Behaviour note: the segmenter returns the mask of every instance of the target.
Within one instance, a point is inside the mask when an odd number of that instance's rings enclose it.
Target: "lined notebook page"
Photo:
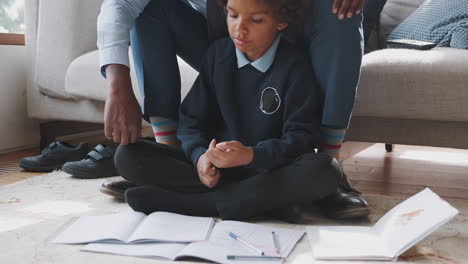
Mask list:
[[[131,236],[129,241],[134,242],[143,242],[149,240],[156,240],[168,242],[191,242],[205,240],[214,223],[214,219],[209,217],[199,217],[189,216],[165,212],[155,212],[146,217]]]
[[[114,242],[125,242],[129,237],[140,222],[145,216],[144,214],[139,212],[130,211],[121,213],[101,216],[83,216],[78,219],[69,226],[51,242],[53,243],[72,244],[77,244],[100,241],[105,241],[114,240]]]

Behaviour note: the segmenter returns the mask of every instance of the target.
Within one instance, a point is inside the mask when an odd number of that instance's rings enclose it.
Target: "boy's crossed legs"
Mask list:
[[[115,156],[115,161],[119,171],[123,177],[139,186],[128,190],[126,194],[127,201],[134,210],[149,213],[156,211],[167,211],[184,214],[204,216],[219,216],[224,219],[246,220],[254,216],[260,215],[297,204],[309,204],[336,192],[341,173],[338,162],[329,155],[310,153],[302,155],[291,164],[265,172],[258,172],[251,169],[241,168],[221,169],[221,181],[216,187],[211,189],[203,185],[198,178],[196,167],[186,159],[182,151],[178,148],[148,141],[138,141],[135,145],[119,146]]]

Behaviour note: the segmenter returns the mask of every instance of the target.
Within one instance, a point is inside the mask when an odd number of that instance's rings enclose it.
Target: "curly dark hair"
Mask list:
[[[292,26],[296,29],[302,29],[305,17],[305,12],[309,5],[311,0],[259,0],[273,7],[277,16],[278,20],[282,23],[287,23]],[[218,4],[225,8],[227,5],[228,0],[216,0]]]

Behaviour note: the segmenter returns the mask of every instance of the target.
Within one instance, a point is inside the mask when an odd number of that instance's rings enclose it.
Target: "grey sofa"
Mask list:
[[[383,49],[371,52],[365,55],[363,60],[362,75],[350,130],[346,140],[461,148],[468,148],[468,51],[445,48],[436,48],[429,51]],[[29,60],[28,99],[29,116],[42,120],[44,126],[52,121],[74,121],[76,130],[88,123],[96,124],[102,127],[104,104],[107,92],[106,82],[99,73],[98,53],[96,49],[96,20],[102,0],[62,0],[58,1],[26,0],[26,46]],[[383,41],[393,28],[420,5],[423,0],[389,0],[381,16],[381,24],[373,38],[373,47],[383,48]],[[180,59],[182,79],[182,96],[187,93],[197,73]],[[41,131],[44,143],[51,140],[53,136],[44,135],[47,131]],[[137,83],[131,68],[134,88],[138,94]]]

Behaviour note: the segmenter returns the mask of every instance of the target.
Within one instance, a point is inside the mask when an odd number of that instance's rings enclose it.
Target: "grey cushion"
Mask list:
[[[428,0],[422,5],[393,31],[388,39],[412,39],[424,41],[433,42],[438,46],[447,47],[453,44],[455,48],[468,48],[468,34],[465,33],[468,28],[468,0]],[[451,43],[452,36],[456,39]]]
[[[96,18],[99,12],[98,6],[102,0],[82,0],[78,1],[70,0],[62,0],[60,1],[38,1],[37,31],[37,49],[34,54],[36,60],[34,80],[38,85],[39,90],[43,93],[56,98],[69,99],[74,97],[65,91],[65,73],[70,63],[78,56],[95,49],[97,36],[96,31]],[[30,23],[28,20],[28,26],[32,26]]]
[[[107,90],[108,90],[106,81],[100,73],[98,51],[96,50],[76,58],[70,65],[67,71],[66,76],[65,89],[67,93],[80,100],[90,100],[105,101],[107,96]],[[181,74],[181,95],[183,99],[192,86],[194,81],[198,75],[198,73],[181,59],[178,57],[179,66]],[[133,65],[133,60],[131,52],[129,52],[131,70],[130,68],[133,90],[141,104],[141,98],[138,84]]]
[[[449,121],[468,121],[468,90],[466,85],[468,81],[468,50],[464,50],[448,48],[436,48],[429,51],[398,49],[388,49],[372,52],[364,56],[362,72],[355,108],[353,112],[353,116],[364,116],[388,118],[415,119]]]
[[[380,35],[379,37],[383,40],[387,39],[387,38],[393,30],[421,5],[425,0],[388,0],[381,14],[380,23]]]

